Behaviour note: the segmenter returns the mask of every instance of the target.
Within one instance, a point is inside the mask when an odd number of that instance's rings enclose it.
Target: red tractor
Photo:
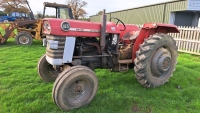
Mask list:
[[[139,83],[145,87],[156,87],[166,83],[172,75],[177,61],[177,48],[175,42],[171,36],[167,35],[167,33],[180,33],[176,26],[167,24],[153,24],[155,23],[144,24],[141,29],[134,25],[124,24],[119,18],[110,18],[118,21],[115,23],[106,21],[105,9],[102,18],[102,23],[90,22],[74,20],[54,19],[43,19],[43,33],[46,34],[47,40],[46,54],[41,57],[38,63],[38,72],[40,77],[47,82],[55,80],[52,93],[54,101],[59,108],[66,111],[86,105],[90,103],[96,94],[98,86],[98,80],[93,70],[97,68],[108,69],[115,71],[127,71],[129,68],[129,64],[134,64],[135,77],[136,77]]]

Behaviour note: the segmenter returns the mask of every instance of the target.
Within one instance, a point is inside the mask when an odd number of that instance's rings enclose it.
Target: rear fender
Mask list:
[[[172,33],[179,33],[179,31],[177,27],[177,26],[170,24],[144,24],[134,44],[134,46],[132,52],[132,61],[133,59],[133,62],[136,57],[136,51],[140,50],[139,49],[140,44],[142,44],[143,43],[145,39],[149,38],[149,36],[157,33],[165,33],[163,34]]]

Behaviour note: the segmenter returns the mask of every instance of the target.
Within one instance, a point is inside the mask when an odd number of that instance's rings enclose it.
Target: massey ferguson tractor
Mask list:
[[[134,25],[124,24],[119,18],[110,18],[110,20],[116,20],[116,23],[112,22],[106,22],[105,9],[104,11],[101,23],[62,19],[53,19],[48,18],[43,20],[43,33],[46,34],[47,40],[46,54],[43,55],[38,62],[38,72],[40,77],[46,82],[55,81],[54,84],[52,94],[55,104],[62,110],[66,111],[86,105],[90,103],[96,94],[98,87],[98,80],[93,70],[97,68],[105,69],[109,69],[112,71],[127,71],[129,68],[129,64],[134,64],[135,76],[139,83],[145,87],[150,88],[157,87],[166,83],[172,75],[177,61],[177,48],[175,42],[171,36],[167,35],[167,33],[180,33],[176,26],[167,24],[158,24],[152,23],[144,24],[141,29]]]

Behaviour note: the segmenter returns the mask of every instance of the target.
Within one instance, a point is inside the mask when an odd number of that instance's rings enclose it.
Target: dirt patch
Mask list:
[[[138,104],[133,104],[132,111],[133,112],[139,112],[140,110],[140,108],[136,105]]]

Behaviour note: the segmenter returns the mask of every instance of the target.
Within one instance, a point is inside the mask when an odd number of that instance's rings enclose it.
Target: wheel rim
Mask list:
[[[152,58],[151,65],[152,69],[151,67],[152,76],[157,78],[161,78],[165,76],[167,74],[171,67],[172,61],[171,56],[172,56],[170,52],[168,47],[161,47],[163,48],[159,48],[155,53]]]
[[[25,36],[20,36],[19,38],[19,42],[22,44],[28,44],[29,40],[29,38]]]
[[[91,90],[90,84],[88,80],[80,79],[81,80],[77,80],[73,82],[70,86],[68,90],[68,92],[66,96],[67,97],[67,101],[71,103],[72,104],[82,103],[86,101],[90,96]]]
[[[48,64],[47,69],[48,73],[55,77],[57,77],[57,73],[58,73],[53,67],[51,64]]]

